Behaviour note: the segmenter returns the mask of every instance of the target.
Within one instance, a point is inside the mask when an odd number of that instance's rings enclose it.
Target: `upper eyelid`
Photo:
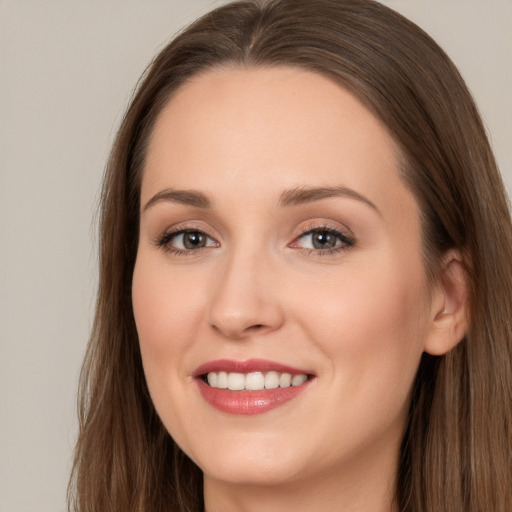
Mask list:
[[[341,233],[345,234],[345,232],[349,230],[347,230],[341,229],[341,228],[329,225],[319,225],[321,226],[316,226],[304,228],[301,228],[299,235],[308,234],[312,232],[319,231],[329,231],[337,233]]]
[[[171,234],[176,235],[186,232],[200,232],[215,240],[219,237],[218,232],[212,228],[204,225],[204,222],[200,221],[185,221],[181,222],[178,222],[158,231],[155,236],[162,236]]]
[[[323,230],[327,231],[331,231],[335,233],[339,233],[348,238],[355,240],[355,235],[352,230],[345,225],[338,222],[331,222],[324,220],[319,224],[313,224],[305,226],[300,227],[300,233],[296,236],[299,236],[313,232]]]
[[[209,233],[202,229],[192,227],[188,228],[187,227],[183,228],[179,228],[175,229],[165,230],[161,236],[161,237],[168,237],[171,239],[184,234],[189,233],[200,233],[204,235],[208,238],[218,243],[215,237],[210,235]]]

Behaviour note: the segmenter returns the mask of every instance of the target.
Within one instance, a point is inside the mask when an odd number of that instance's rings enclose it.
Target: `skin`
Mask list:
[[[392,511],[399,448],[404,429],[412,385],[422,352],[443,353],[457,342],[463,330],[463,286],[456,253],[447,258],[445,283],[429,288],[421,252],[420,218],[417,201],[399,178],[397,147],[383,125],[353,96],[329,80],[312,72],[283,68],[224,68],[197,76],[179,90],[159,116],[149,144],[141,188],[140,240],[133,280],[133,303],[145,374],[156,409],[173,438],[204,472],[206,511],[211,512],[247,511]],[[223,413],[205,403],[192,376],[197,367],[209,361],[223,358],[241,360],[263,358],[307,370],[316,376],[307,389],[295,399],[262,415],[246,416]],[[344,187],[352,192],[290,205],[278,204],[283,192],[305,187]],[[309,231],[327,226],[352,238],[353,245],[338,243],[336,253],[315,249]],[[179,236],[158,245],[164,234],[184,227],[208,235],[206,248],[184,250]],[[211,202],[210,208],[154,197],[169,189],[202,192]]]

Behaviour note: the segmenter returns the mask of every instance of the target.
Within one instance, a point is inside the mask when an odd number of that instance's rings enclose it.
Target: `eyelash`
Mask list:
[[[181,235],[189,233],[200,233],[208,239],[213,240],[212,238],[208,236],[205,232],[199,229],[189,228],[185,228],[169,232],[166,232],[155,241],[155,245],[161,248],[166,252],[178,256],[186,256],[191,255],[211,246],[201,247],[194,249],[182,249],[170,246],[170,243],[172,240]]]
[[[315,233],[326,233],[334,236],[341,241],[340,243],[331,248],[324,249],[304,248],[298,248],[304,253],[308,255],[321,256],[339,253],[352,249],[356,245],[356,241],[354,237],[347,234],[338,228],[327,225],[320,225],[312,228],[308,227],[301,228],[299,236],[294,240],[298,240],[308,235],[311,235]]]
[[[293,243],[307,236],[316,233],[327,233],[335,236],[341,243],[337,243],[334,247],[326,249],[320,249],[296,247],[302,252],[308,255],[321,256],[339,253],[352,249],[356,244],[356,240],[339,229],[328,225],[321,225],[311,228],[301,228],[299,236],[295,238]],[[153,244],[161,248],[166,252],[178,256],[187,256],[200,251],[205,248],[218,246],[213,245],[202,247],[195,249],[182,249],[171,246],[170,242],[178,236],[189,233],[199,233],[218,244],[201,229],[185,228],[167,232],[157,238]]]

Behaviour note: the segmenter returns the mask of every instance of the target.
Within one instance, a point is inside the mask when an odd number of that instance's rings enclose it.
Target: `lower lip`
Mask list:
[[[261,414],[285,404],[300,395],[308,386],[311,381],[310,378],[303,384],[286,388],[266,389],[258,391],[233,391],[226,389],[221,389],[212,387],[206,384],[201,378],[196,379],[201,393],[206,402],[220,411],[232,414],[245,415],[250,415]]]

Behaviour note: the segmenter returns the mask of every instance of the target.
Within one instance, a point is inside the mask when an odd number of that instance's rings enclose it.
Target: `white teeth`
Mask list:
[[[218,374],[213,372],[212,372],[207,375],[207,380],[208,384],[212,387],[217,387],[218,378]]]
[[[243,390],[245,387],[245,375],[240,373],[229,373],[227,377],[227,388],[231,390]]]
[[[280,378],[279,385],[282,388],[290,387],[292,379],[291,375],[288,373],[282,373]]]
[[[230,373],[224,372],[208,372],[206,380],[211,387],[236,391],[244,390],[251,391],[257,391],[265,389],[287,388],[287,387],[300,385],[307,381],[307,374],[302,374],[292,375],[289,373],[282,373],[274,371],[270,371],[265,374],[261,372],[251,372],[247,374],[234,372]]]
[[[228,374],[225,372],[219,372],[218,375],[217,379],[217,383],[215,387],[222,389],[226,389],[228,386]]]
[[[291,380],[291,385],[293,386],[297,386],[302,384],[307,380],[307,376],[302,374],[298,375],[294,375]]]
[[[277,372],[273,371],[269,371],[265,376],[265,388],[268,389],[275,389],[279,387],[279,379],[280,377]]]
[[[245,385],[245,389],[253,391],[256,390],[260,390],[264,389],[265,385],[265,376],[260,372],[253,372],[246,375]]]

